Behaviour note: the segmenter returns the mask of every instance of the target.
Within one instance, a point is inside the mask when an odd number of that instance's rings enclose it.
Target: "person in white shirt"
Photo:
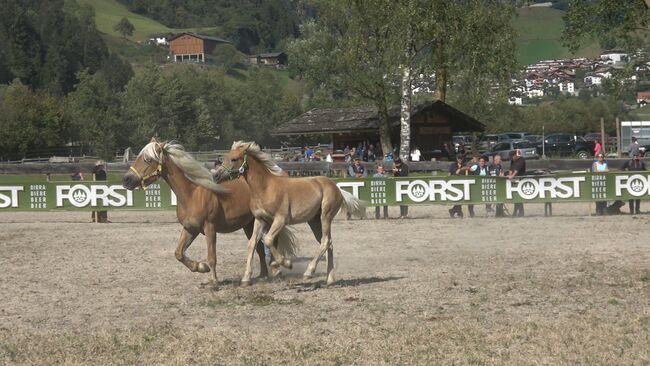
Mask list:
[[[420,161],[421,155],[421,153],[418,147],[415,147],[411,152],[410,157],[411,155],[411,161]]]

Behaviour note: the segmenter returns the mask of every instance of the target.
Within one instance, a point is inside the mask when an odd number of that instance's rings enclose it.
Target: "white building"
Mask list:
[[[522,105],[522,97],[510,97],[508,101],[509,104],[512,105]]]
[[[540,98],[544,96],[544,90],[542,89],[532,88],[527,91],[527,96],[530,98]]]
[[[627,63],[629,58],[627,53],[626,53],[622,51],[615,50],[611,50],[613,51],[609,51],[602,53],[599,58],[609,64],[614,64]]]
[[[573,81],[569,80],[563,80],[558,83],[559,91],[564,93],[575,94],[575,84]]]
[[[601,85],[604,78],[602,74],[598,74],[592,73],[591,74],[587,74],[584,79],[584,83],[587,85]]]

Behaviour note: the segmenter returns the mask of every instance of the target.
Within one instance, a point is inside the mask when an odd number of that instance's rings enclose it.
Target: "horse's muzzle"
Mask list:
[[[140,178],[136,176],[137,175],[130,173],[128,173],[124,175],[122,184],[124,188],[129,190],[133,190],[139,186],[140,184]]]

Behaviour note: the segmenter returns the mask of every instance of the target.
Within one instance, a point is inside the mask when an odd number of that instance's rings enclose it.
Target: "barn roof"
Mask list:
[[[313,109],[274,129],[270,134],[274,135],[313,134],[370,131],[378,130],[378,113],[376,107],[353,107],[347,108]],[[451,126],[453,132],[484,131],[486,126],[472,117],[441,101],[435,101],[421,104],[411,109],[411,117],[430,111],[446,116],[452,121]],[[392,127],[399,125],[400,121],[400,108],[394,108],[389,111],[389,121]]]
[[[181,33],[175,35],[167,41],[171,41],[184,35],[188,35],[205,40],[213,41],[223,43],[232,43],[232,42],[221,38],[190,32],[185,32]]]

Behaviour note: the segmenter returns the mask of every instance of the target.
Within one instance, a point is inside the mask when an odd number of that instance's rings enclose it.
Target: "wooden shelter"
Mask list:
[[[331,143],[334,149],[341,149],[347,145],[354,146],[363,141],[374,143],[379,141],[377,109],[372,107],[355,107],[351,108],[325,109],[313,109],[293,119],[271,131],[271,135],[278,137],[294,137]],[[462,132],[467,133],[484,131],[486,126],[472,117],[441,101],[434,101],[421,104],[412,108],[411,115],[411,146],[418,146],[424,155],[442,147],[444,143],[451,142],[453,134]],[[391,139],[394,145],[399,146],[400,136],[400,113],[399,108],[389,110],[389,120],[391,131]]]
[[[192,62],[203,62],[210,61],[214,50],[219,44],[230,43],[232,42],[220,38],[204,35],[189,32],[185,32],[168,39],[171,59],[175,62],[191,61]]]
[[[279,68],[283,67],[287,65],[288,57],[286,53],[282,52],[277,52],[273,53],[265,53],[254,55],[248,57],[250,64],[255,65],[260,65],[271,66]]]

